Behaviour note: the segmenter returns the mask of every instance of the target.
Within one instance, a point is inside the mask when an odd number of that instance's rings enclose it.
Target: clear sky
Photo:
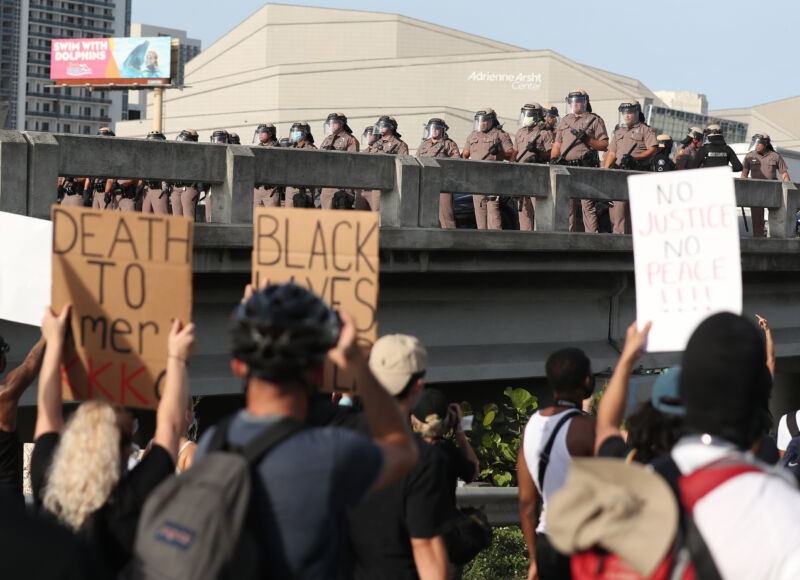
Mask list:
[[[666,90],[697,92],[707,94],[710,109],[744,107],[800,95],[800,70],[796,41],[800,28],[800,3],[795,0],[687,0],[624,2],[602,2],[598,0],[575,0],[542,2],[538,0],[382,0],[324,0],[304,1],[284,0],[280,3],[396,13],[531,49],[550,49],[578,62],[638,79],[653,91]],[[133,0],[132,21],[183,29],[207,47],[263,5],[265,0]]]

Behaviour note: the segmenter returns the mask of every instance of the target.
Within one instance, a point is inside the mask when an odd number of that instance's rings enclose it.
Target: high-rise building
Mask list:
[[[2,22],[0,29],[0,100],[7,97],[9,108],[5,127],[23,130],[93,134],[101,127],[122,119],[128,95],[121,91],[92,90],[82,86],[54,87],[50,77],[50,47],[52,39],[67,38],[102,38],[128,35],[132,0],[0,0],[0,14]]]
[[[170,37],[179,41],[178,67],[177,74],[172,73],[178,86],[184,86],[184,70],[185,64],[201,52],[201,40],[189,38],[186,31],[140,23],[132,23],[130,27],[130,37]],[[133,120],[146,118],[147,97],[153,92],[149,90],[131,90],[128,94],[128,113],[127,118]]]

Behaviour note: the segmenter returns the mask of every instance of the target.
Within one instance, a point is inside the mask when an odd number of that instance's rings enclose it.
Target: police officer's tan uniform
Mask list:
[[[514,150],[510,136],[497,125],[487,131],[473,131],[467,138],[464,149],[469,155],[468,159],[477,160],[497,160],[497,155],[488,153],[491,147],[496,144],[501,151],[506,152]],[[499,201],[490,201],[486,195],[473,195],[474,210],[478,229],[502,230],[502,224]]]
[[[309,205],[308,207],[313,207],[313,196],[311,190],[304,187],[301,188],[290,186],[285,187],[285,207],[294,208],[294,196],[299,193],[302,193],[306,195]],[[296,146],[296,148],[303,149],[311,149],[316,150],[317,148],[310,141],[302,140]]]
[[[552,149],[554,141],[554,132],[546,127],[538,124],[530,127],[523,127],[518,130],[514,139],[514,146],[517,153],[517,161],[521,163],[532,162],[546,162],[549,158],[549,154]],[[534,231],[534,222],[535,198],[526,195],[522,199],[522,208],[519,214],[520,224],[520,231]],[[535,150],[530,152],[525,149],[533,142]]]
[[[167,183],[157,180],[144,180],[143,187],[142,213],[152,213],[160,215],[164,215],[169,213],[169,196]]]
[[[681,170],[688,169],[691,165],[700,147],[700,140],[702,137],[702,130],[696,127],[691,127],[687,136],[694,138],[686,145],[681,147],[677,152],[675,156],[674,162],[677,170]]]
[[[416,151],[416,157],[452,158],[460,158],[460,153],[457,144],[449,138],[444,138],[435,142],[431,139],[424,140]],[[439,215],[440,227],[448,229],[452,229],[456,228],[453,206],[453,198],[452,194],[446,193],[440,193],[439,206]]]
[[[609,139],[603,119],[593,113],[586,112],[579,115],[571,113],[562,118],[556,130],[555,142],[560,144],[560,152],[568,149],[578,138],[570,131],[573,129],[579,132],[585,129],[588,138],[600,141]],[[578,142],[567,154],[565,158],[567,165],[599,166],[599,162],[592,161],[588,162],[583,158],[596,151],[592,149],[584,142]],[[580,200],[585,232],[598,233],[597,219],[595,205],[592,200]],[[575,214],[577,210],[577,200],[571,199],[570,204],[569,231],[575,231]]]
[[[113,186],[114,179],[95,178],[89,179],[89,186],[92,190],[92,209],[115,209],[114,196],[110,193],[106,196],[107,188],[109,192]]]
[[[82,184],[84,182],[73,177],[67,177],[63,178],[59,178],[59,189],[63,194],[59,205],[74,207],[83,207],[83,189]]]
[[[656,134],[649,126],[641,122],[637,122],[629,127],[621,126],[617,129],[609,142],[607,152],[615,154],[614,168],[620,169],[620,163],[624,155],[637,156],[653,148],[657,148],[658,143]],[[630,225],[628,203],[624,201],[615,201],[613,205],[609,210],[609,215],[612,225],[612,232],[616,234],[630,233]],[[646,169],[643,165],[640,169]]]
[[[173,215],[188,217],[195,221],[196,206],[199,196],[199,191],[196,183],[175,182],[172,186],[172,191],[170,195],[170,202]]]
[[[359,144],[357,139],[350,133],[342,129],[337,134],[329,135],[325,138],[320,146],[320,150],[331,150],[353,152],[359,152]],[[332,203],[334,194],[342,188],[322,188],[320,196],[321,209],[332,209]],[[352,189],[343,190],[352,198],[356,195]]]
[[[364,152],[376,154],[409,155],[408,145],[394,134],[379,138],[369,146]],[[363,210],[380,211],[380,202],[381,190],[356,190],[354,209]]]
[[[264,184],[257,184],[254,190],[254,208],[259,207],[281,207],[281,198],[279,188]],[[268,147],[278,147],[278,140],[269,140],[264,142],[261,142],[257,145]]]
[[[136,194],[137,180],[117,180],[118,192],[115,196],[115,209],[125,212],[133,212],[137,210],[136,203]],[[166,208],[166,198],[164,198],[164,203]],[[162,213],[169,213],[166,211]]]
[[[743,172],[742,177],[749,177],[753,179],[766,179],[771,180],[778,179],[778,175],[788,174],[788,168],[786,163],[782,156],[773,150],[765,150],[762,154],[754,150],[749,152],[745,157],[743,161]],[[764,208],[751,207],[751,216],[753,232],[753,237],[765,237],[765,232]]]

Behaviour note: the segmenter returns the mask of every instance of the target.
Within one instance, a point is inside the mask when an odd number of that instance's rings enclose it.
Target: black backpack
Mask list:
[[[263,549],[256,518],[250,509],[252,486],[257,485],[255,467],[263,456],[285,439],[305,427],[294,419],[284,418],[266,428],[242,449],[232,446],[226,439],[232,416],[218,424],[206,454],[187,471],[176,477],[170,477],[157,487],[146,501],[140,518],[131,562],[121,577],[133,580],[200,580],[263,578],[260,556]]]
[[[798,461],[800,461],[800,428],[798,425],[796,416],[797,412],[793,410],[787,414],[787,427],[792,438],[787,446],[780,464],[797,475],[798,473]]]

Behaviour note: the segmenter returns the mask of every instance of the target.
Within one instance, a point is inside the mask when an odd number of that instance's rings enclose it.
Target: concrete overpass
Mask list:
[[[252,242],[252,195],[253,183],[382,189],[379,333],[406,332],[418,335],[430,350],[429,382],[464,390],[496,383],[541,384],[546,356],[561,345],[578,345],[591,356],[596,371],[610,371],[615,362],[628,324],[636,317],[631,236],[567,233],[569,198],[627,200],[626,171],[476,161],[420,159],[337,152],[166,142],[0,131],[0,210],[47,218],[56,194],[56,178],[63,175],[211,182],[213,224],[196,224],[194,262],[194,317],[198,327],[198,350],[191,369],[193,392],[205,394],[241,393],[241,384],[229,374],[225,335],[227,317],[249,277]],[[777,343],[778,374],[773,402],[775,412],[800,404],[800,389],[795,387],[800,369],[800,243],[795,237],[795,215],[800,205],[800,194],[793,183],[736,179],[738,205],[769,207],[770,239],[741,239],[745,311],[768,317]],[[488,193],[536,197],[536,232],[440,230],[437,221],[439,192]],[[19,362],[37,330],[0,321],[0,331],[13,345],[9,363]],[[642,368],[655,368],[677,363],[677,353],[643,357]],[[30,392],[24,402],[35,402]]]

